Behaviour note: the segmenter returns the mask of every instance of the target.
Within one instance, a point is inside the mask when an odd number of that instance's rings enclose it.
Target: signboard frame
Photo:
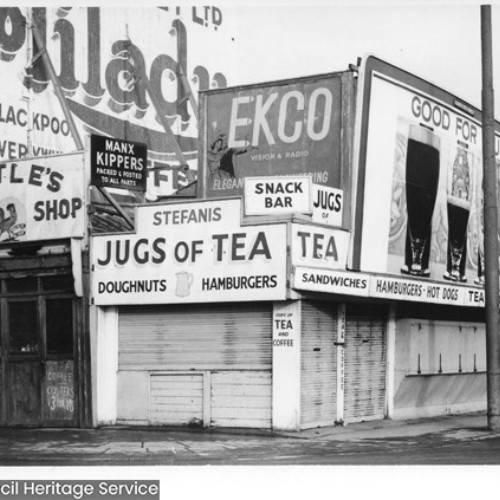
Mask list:
[[[366,55],[360,70],[355,138],[354,166],[356,170],[355,195],[356,203],[353,220],[354,236],[351,254],[351,268],[357,271],[395,274],[401,276],[408,275],[427,278],[444,283],[480,282],[481,276],[479,250],[472,236],[481,241],[480,200],[481,192],[479,179],[482,175],[481,140],[481,114],[480,110],[440,87],[372,55]],[[407,208],[415,195],[409,193],[406,182],[410,161],[410,145],[424,143],[428,151],[437,149],[439,179],[436,183],[435,204],[431,210],[432,232],[424,237],[424,261],[414,267],[410,254],[409,225],[405,218],[411,218]],[[456,216],[449,206],[466,206],[478,236],[472,234],[472,226],[465,227],[465,246],[460,271],[452,262],[451,251],[456,239],[452,243],[451,230],[448,221]],[[467,190],[458,191],[455,173],[461,169],[475,178],[467,182]],[[379,238],[375,241],[373,219],[375,212],[381,220],[378,230]],[[454,205],[453,196],[461,196],[467,191],[465,200],[458,200],[458,205]],[[496,122],[496,142],[499,142],[500,125]],[[369,186],[378,194],[380,203],[369,190]],[[402,187],[403,194],[396,198],[396,190]],[[375,174],[380,185],[372,185]],[[392,133],[392,150],[388,144]],[[386,111],[381,119],[381,107]],[[406,108],[400,108],[404,101]]]
[[[199,157],[198,195],[204,198],[216,198],[225,196],[223,192],[212,194],[208,193],[208,154],[210,145],[209,129],[214,126],[208,115],[208,109],[210,100],[225,93],[251,92],[271,87],[282,88],[287,85],[304,84],[321,79],[336,78],[340,79],[341,86],[340,93],[340,118],[341,140],[339,145],[340,151],[338,170],[339,180],[339,185],[325,184],[320,185],[334,187],[343,192],[343,204],[342,223],[340,227],[348,230],[351,226],[351,203],[352,157],[353,151],[352,146],[354,131],[354,119],[356,104],[356,76],[352,71],[338,72],[321,74],[292,79],[274,81],[249,85],[229,87],[222,89],[217,89],[200,91],[200,116],[199,139],[200,148]],[[277,172],[276,175],[296,175],[296,172]],[[229,194],[226,196],[240,196],[243,192]],[[254,176],[263,176],[263,173],[255,173]],[[313,177],[312,184],[318,184]],[[309,169],[314,171],[314,165]]]
[[[109,188],[134,191],[145,193],[147,189],[147,173],[148,151],[146,143],[135,142],[96,134],[90,134],[90,173],[91,185],[101,188]]]
[[[257,176],[244,178],[244,215],[248,216],[284,214],[312,214],[312,202],[313,184],[310,176],[262,177]],[[280,206],[264,207],[260,206],[253,208],[251,201],[260,195],[254,193],[250,194],[250,189],[257,186],[252,183],[267,183],[271,184],[280,182],[287,183],[304,182],[306,191],[302,192],[302,195],[295,192],[288,193],[275,193],[278,194],[284,194],[280,199]],[[275,204],[277,201],[274,197],[274,193],[272,193],[270,198]],[[262,191],[261,195],[267,194]],[[298,204],[298,208],[293,208]]]
[[[10,189],[7,196],[0,199],[0,204],[5,215],[5,204],[11,202],[17,207],[16,223],[23,227],[17,238],[0,239],[0,246],[9,246],[27,243],[32,244],[36,242],[47,242],[74,238],[83,239],[87,238],[88,224],[87,204],[88,200],[88,179],[86,171],[88,156],[84,151],[74,151],[69,153],[45,156],[24,158],[16,160],[1,162],[0,176],[4,169],[10,168],[9,180],[12,186],[21,185],[22,189],[13,192]],[[38,199],[30,210],[24,206],[33,202],[33,193],[36,189],[48,194],[42,199]],[[20,173],[19,167],[24,168],[25,163],[29,169],[29,175],[18,177]],[[36,223],[43,225],[41,229],[30,230],[29,224],[34,225]],[[65,182],[64,170],[71,174],[70,182]],[[59,163],[64,162],[70,166],[59,165],[57,171],[51,162]],[[24,196],[21,200],[17,194],[20,190]],[[62,225],[63,229],[59,230]]]

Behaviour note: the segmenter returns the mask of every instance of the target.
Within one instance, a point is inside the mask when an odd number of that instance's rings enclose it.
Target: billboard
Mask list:
[[[201,132],[204,192],[208,198],[242,195],[245,177],[310,175],[314,184],[348,191],[349,175],[349,154],[354,104],[354,81],[351,73],[346,72],[271,83],[232,88],[202,93],[201,109],[204,114]]]
[[[359,100],[362,104],[359,110],[360,119],[355,142],[358,172],[353,263],[354,269],[448,283],[482,284],[484,264],[483,235],[483,186],[481,116],[480,111],[440,88],[370,55],[364,62],[360,75]],[[498,158],[500,140],[496,136],[496,153]]]
[[[96,305],[188,303],[203,302],[253,301],[258,296],[260,300],[284,300],[286,296],[286,224],[241,226],[241,199],[231,199],[161,205],[157,204],[137,207],[135,234],[101,235],[92,237],[91,262],[93,270],[91,281],[92,297]]]
[[[0,163],[0,243],[8,243],[59,239],[85,236],[85,197],[84,158],[83,153],[74,153],[68,155],[48,157],[10,162]]]
[[[41,57],[26,23],[34,22],[51,59],[61,87],[80,134],[95,134],[148,144],[148,200],[167,195],[196,179],[198,141],[197,94],[200,89],[226,87],[236,50],[223,10],[212,6],[158,7],[104,7],[25,8],[12,6],[0,8],[0,84],[2,91],[0,98],[0,159],[11,160],[24,157],[64,153],[75,150],[74,142]],[[165,122],[171,130],[171,134],[165,133]],[[178,168],[182,164],[190,168]]]

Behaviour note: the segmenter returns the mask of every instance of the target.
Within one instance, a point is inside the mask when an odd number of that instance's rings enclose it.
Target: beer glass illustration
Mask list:
[[[448,230],[447,259],[447,269],[443,276],[447,280],[462,282],[468,281],[465,277],[465,271],[467,252],[467,233],[468,223],[471,206],[471,177],[469,157],[466,144],[458,142],[457,150],[453,165],[449,166],[448,175],[447,200]]]
[[[478,242],[477,255],[478,263],[477,272],[477,276],[474,280],[475,284],[482,286],[484,285],[484,211],[483,207],[484,201],[484,193],[483,195],[484,186],[479,190],[478,203],[477,209],[479,216]]]
[[[401,273],[424,277],[430,276],[429,266],[430,248],[432,228],[432,221],[438,187],[440,163],[440,138],[430,130],[421,126],[410,125],[409,129],[406,158],[406,194],[408,218],[406,235],[405,264],[401,269]]]

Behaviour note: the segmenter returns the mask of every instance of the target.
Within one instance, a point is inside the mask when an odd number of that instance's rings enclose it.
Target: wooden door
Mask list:
[[[3,324],[6,329],[7,346],[4,350],[5,364],[5,382],[4,380],[6,426],[39,426],[41,422],[41,389],[42,369],[39,304],[37,299],[32,297],[25,299],[8,299],[3,308],[6,314]]]

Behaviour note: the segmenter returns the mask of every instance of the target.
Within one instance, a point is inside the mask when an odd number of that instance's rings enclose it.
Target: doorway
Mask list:
[[[78,422],[78,402],[77,391],[78,383],[77,356],[78,305],[73,293],[72,276],[50,276],[48,277],[18,278],[1,280],[0,310],[1,342],[0,348],[2,403],[1,422],[3,426],[42,427],[76,426]]]

